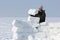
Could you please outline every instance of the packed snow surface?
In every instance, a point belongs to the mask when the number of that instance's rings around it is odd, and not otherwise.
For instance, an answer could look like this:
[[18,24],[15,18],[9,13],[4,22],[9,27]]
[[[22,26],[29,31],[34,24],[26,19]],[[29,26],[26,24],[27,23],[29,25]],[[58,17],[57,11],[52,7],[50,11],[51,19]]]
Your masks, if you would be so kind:
[[[32,31],[32,34],[31,33],[30,34],[28,34],[29,36],[27,37],[29,40],[60,40],[60,19],[59,18],[47,18],[46,23],[43,23],[47,25],[43,25],[43,24],[40,25],[39,30],[38,32],[35,32],[33,33],[33,31],[31,30]],[[25,21],[26,22],[26,18],[23,18],[23,17],[21,18],[21,17],[18,17],[18,18],[10,18],[10,17],[0,18],[0,40],[12,40],[13,39],[13,32],[11,31],[12,29],[13,28],[12,23],[14,19],[20,20],[19,21]],[[30,29],[29,30],[32,29],[31,27],[31,25],[27,25],[30,26]],[[22,34],[19,32],[19,34]],[[26,24],[25,26],[27,26]],[[28,27],[26,29],[28,29]],[[22,37],[24,37],[23,35]],[[24,26],[24,25],[21,25]],[[16,28],[16,29],[18,29]],[[34,30],[34,28],[33,29]],[[22,18],[23,18],[23,19]],[[26,23],[27,24],[27,23]],[[47,24],[46,23],[47,23]],[[15,30],[15,29],[14,29]],[[28,30],[27,30],[28,31]],[[23,33],[24,34],[24,33]],[[21,39],[21,38],[20,39]]]

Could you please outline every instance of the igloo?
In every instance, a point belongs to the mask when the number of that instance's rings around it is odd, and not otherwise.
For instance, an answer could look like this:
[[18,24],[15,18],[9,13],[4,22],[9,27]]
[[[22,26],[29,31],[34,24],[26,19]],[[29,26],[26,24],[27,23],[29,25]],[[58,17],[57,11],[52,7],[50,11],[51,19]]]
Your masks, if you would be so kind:
[[[13,35],[13,39],[11,40],[60,40],[60,22],[45,22],[38,24],[39,20],[39,18],[35,17],[28,16],[28,19],[26,21],[18,20],[13,20],[13,24],[12,22],[13,28],[12,29]],[[36,13],[35,14],[36,10],[36,9],[30,9],[28,12],[29,16],[30,14],[35,15]],[[34,29],[37,25],[39,28],[38,29],[39,31],[37,33],[35,29]]]

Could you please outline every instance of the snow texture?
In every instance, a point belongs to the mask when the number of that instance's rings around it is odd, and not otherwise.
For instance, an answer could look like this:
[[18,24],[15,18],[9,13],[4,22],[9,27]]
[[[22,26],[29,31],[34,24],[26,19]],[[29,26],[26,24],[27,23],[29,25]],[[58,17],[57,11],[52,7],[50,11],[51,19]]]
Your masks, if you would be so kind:
[[[34,35],[31,35],[30,37],[33,37],[33,40],[60,40],[60,23],[48,23],[48,25],[43,25],[39,28],[39,32],[35,33]],[[33,36],[34,36],[34,37]]]
[[[47,21],[49,22],[46,22],[46,25],[40,25],[39,30],[39,32],[35,32],[31,34],[28,35],[30,36],[26,37],[30,40],[41,40],[39,39],[44,40],[60,40],[60,18],[55,18],[57,17],[53,18],[51,17],[50,19],[48,16]],[[0,40],[12,40],[13,33],[12,35],[13,32],[11,32],[11,28],[13,28],[13,26],[11,24],[14,19],[17,19],[19,21],[25,20],[24,23],[25,22],[27,21],[25,19],[28,17],[22,19],[21,17],[16,18],[4,17],[6,18],[2,17],[4,18],[0,18]],[[21,32],[18,33],[21,34]],[[27,29],[29,28],[25,28]],[[56,21],[56,19],[57,19],[57,20]],[[22,26],[23,26],[23,25],[22,24]],[[14,30],[15,30],[15,29],[14,28]],[[27,31],[28,31],[29,30],[27,30]]]

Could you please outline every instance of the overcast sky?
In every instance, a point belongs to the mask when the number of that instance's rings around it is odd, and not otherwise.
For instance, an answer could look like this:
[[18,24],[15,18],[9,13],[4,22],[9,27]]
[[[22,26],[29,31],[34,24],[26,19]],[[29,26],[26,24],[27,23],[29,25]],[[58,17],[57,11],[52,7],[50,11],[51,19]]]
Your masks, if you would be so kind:
[[39,5],[43,5],[45,10],[46,10],[47,17],[60,17],[60,0],[0,0],[0,17],[23,17],[28,16],[27,10],[30,8],[36,8],[37,9]]

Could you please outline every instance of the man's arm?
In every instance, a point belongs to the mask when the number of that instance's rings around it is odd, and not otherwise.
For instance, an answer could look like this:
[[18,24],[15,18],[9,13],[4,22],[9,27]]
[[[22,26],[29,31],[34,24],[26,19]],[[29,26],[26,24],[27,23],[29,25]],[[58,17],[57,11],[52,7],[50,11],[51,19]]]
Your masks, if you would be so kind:
[[30,15],[30,16],[35,17],[39,17],[39,10],[38,13],[34,15]]
[[38,17],[38,14],[34,14],[36,15],[29,15],[33,17]]

